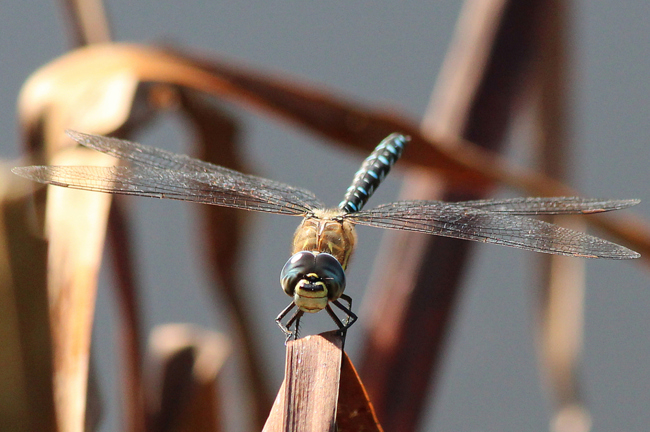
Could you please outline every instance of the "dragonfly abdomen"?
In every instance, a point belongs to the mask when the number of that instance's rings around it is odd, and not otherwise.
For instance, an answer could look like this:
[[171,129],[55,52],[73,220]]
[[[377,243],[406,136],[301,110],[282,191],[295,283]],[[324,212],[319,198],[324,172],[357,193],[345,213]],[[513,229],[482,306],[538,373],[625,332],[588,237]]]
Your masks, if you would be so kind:
[[355,175],[351,186],[347,189],[346,194],[343,200],[339,205],[339,209],[347,213],[352,213],[361,210],[370,197],[388,173],[394,163],[398,160],[402,153],[406,144],[411,139],[401,134],[394,133],[385,138],[364,161],[361,167]]

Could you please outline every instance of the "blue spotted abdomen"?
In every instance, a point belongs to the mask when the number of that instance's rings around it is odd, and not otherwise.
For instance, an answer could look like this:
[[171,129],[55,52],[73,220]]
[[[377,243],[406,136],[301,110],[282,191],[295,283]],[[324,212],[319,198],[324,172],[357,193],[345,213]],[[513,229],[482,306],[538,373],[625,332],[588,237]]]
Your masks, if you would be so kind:
[[347,213],[352,213],[361,210],[375,190],[388,173],[393,165],[400,157],[406,144],[410,138],[400,134],[394,133],[385,138],[364,161],[361,167],[357,172],[350,187],[349,187],[343,200],[339,205],[339,209]]

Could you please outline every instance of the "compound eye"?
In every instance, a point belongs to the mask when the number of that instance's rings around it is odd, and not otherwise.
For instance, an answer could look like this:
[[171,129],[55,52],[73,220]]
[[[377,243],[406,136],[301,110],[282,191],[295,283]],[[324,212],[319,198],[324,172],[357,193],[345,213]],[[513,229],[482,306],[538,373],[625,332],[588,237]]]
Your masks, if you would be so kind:
[[336,300],[343,294],[346,284],[346,280],[344,271],[338,260],[333,256],[327,253],[320,253],[315,256],[315,264],[316,272],[321,279],[325,284],[328,290],[328,298],[331,300]]
[[282,288],[288,296],[293,296],[296,284],[308,274],[311,273],[316,273],[316,264],[315,266],[316,257],[314,253],[309,251],[302,251],[295,254],[287,261],[282,270],[280,276],[280,280]]

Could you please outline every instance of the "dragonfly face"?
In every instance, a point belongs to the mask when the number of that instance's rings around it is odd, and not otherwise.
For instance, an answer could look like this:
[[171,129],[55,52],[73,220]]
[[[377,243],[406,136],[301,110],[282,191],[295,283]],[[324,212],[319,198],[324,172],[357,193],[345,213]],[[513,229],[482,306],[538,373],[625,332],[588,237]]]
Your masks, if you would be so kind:
[[[362,208],[401,154],[408,138],[394,133],[382,141],[361,166],[338,209],[329,211],[311,191],[260,177],[245,174],[185,156],[123,140],[68,131],[68,135],[83,145],[129,162],[130,166],[102,167],[62,166],[34,166],[13,168],[14,173],[42,183],[91,191],[172,199],[269,213],[299,216],[304,218],[294,237],[293,254],[281,273],[282,288],[294,299],[276,320],[286,334],[295,336],[299,320],[304,313],[325,310],[343,332],[357,319],[351,310],[351,298],[344,293],[346,268],[356,242],[353,225],[357,224],[387,229],[409,231],[508,246],[531,251],[578,257],[613,259],[637,259],[639,254],[624,247],[599,238],[544,222],[527,216],[555,214],[587,214],[622,209],[638,204],[638,200],[601,200],[576,197],[522,198],[471,201],[450,203],[438,201],[399,201],[380,205],[370,209]],[[344,323],[334,313],[330,303],[341,310],[348,316]],[[281,322],[296,305],[297,309],[285,325]]]
[[314,313],[326,308],[329,302],[339,299],[343,293],[346,282],[344,270],[338,260],[329,253],[308,251],[302,251],[295,254],[290,258],[282,269],[280,277],[281,285],[286,294],[293,297],[293,301],[300,311]]

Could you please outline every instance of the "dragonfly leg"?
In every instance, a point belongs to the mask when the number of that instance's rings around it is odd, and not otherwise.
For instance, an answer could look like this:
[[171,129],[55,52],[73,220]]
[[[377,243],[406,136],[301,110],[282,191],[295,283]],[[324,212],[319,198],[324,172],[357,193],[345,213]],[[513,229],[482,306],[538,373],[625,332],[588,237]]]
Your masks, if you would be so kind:
[[351,310],[351,298],[345,294],[345,298],[341,297],[345,301],[350,305],[347,307],[342,304],[337,300],[330,302],[333,304],[344,312],[345,312],[346,316],[345,324],[342,323],[338,317],[334,318],[336,316],[333,311],[329,305],[326,308],[327,311],[337,324],[342,332],[345,333],[349,327],[350,327],[354,324],[358,317]]
[[340,331],[343,332],[346,330],[346,325],[344,325],[337,315],[334,312],[329,304],[325,307],[325,309],[330,316],[337,325],[338,326]]
[[352,312],[352,298],[346,294],[342,294],[340,298],[348,303],[347,308],[342,307],[342,305],[337,301],[332,302],[347,314],[346,322],[345,324],[347,329],[357,320],[357,316]]
[[[292,336],[295,341],[299,335],[299,330],[300,318],[304,315],[304,311],[298,309],[289,320],[286,327],[288,332],[287,335],[287,342]],[[292,333],[290,329],[295,321],[295,327]]]
[[293,333],[290,329],[291,324],[297,319],[296,315],[301,311],[298,311],[291,317],[286,326],[282,322],[282,321],[296,305],[292,301],[285,309],[281,311],[279,315],[276,318],[276,322],[285,334],[288,340],[293,334]]

